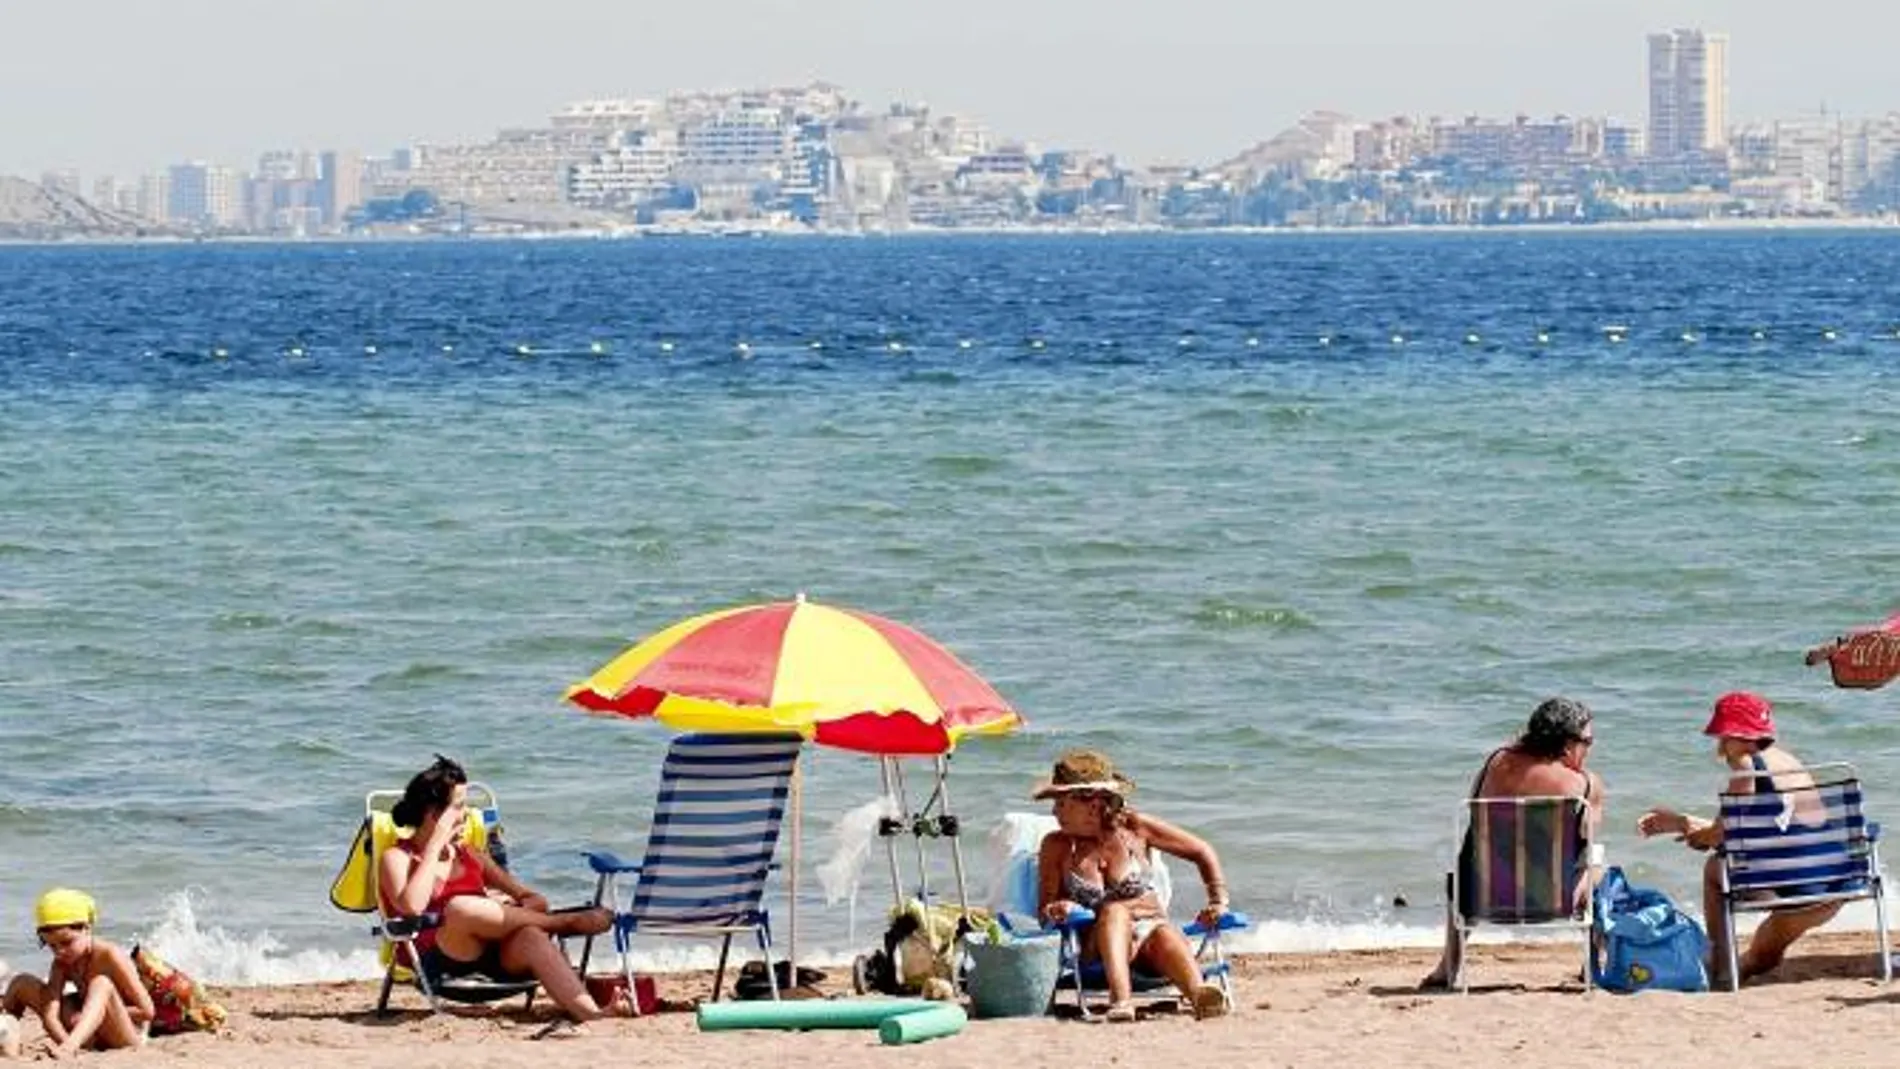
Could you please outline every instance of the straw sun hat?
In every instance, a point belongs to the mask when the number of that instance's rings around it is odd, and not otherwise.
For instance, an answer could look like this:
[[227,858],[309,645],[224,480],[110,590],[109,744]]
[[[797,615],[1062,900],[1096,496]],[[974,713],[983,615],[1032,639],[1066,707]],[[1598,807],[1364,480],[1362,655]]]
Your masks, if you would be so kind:
[[1101,792],[1125,796],[1134,790],[1134,783],[1115,769],[1112,760],[1098,751],[1082,749],[1066,752],[1055,761],[1050,777],[1035,788],[1032,795],[1033,799],[1042,800],[1073,792]]

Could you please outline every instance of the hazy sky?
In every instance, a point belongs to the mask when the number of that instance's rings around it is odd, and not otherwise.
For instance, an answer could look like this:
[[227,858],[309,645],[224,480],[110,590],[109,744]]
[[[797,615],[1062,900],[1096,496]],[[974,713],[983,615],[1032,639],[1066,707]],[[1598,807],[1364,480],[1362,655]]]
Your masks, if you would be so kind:
[[407,142],[482,139],[502,125],[536,123],[569,99],[824,79],[839,83],[868,106],[902,98],[981,117],[995,132],[1053,146],[1103,148],[1133,160],[1213,160],[1270,135],[1312,108],[1332,108],[1354,114],[1608,114],[1641,121],[1646,32],[1691,25],[1731,34],[1731,116],[1739,119],[1832,108],[1859,115],[1900,109],[1900,4],[1885,0],[1335,0],[460,0],[0,0],[0,172],[33,176],[57,165],[129,176],[185,157],[249,166],[267,147],[357,147],[376,154]]

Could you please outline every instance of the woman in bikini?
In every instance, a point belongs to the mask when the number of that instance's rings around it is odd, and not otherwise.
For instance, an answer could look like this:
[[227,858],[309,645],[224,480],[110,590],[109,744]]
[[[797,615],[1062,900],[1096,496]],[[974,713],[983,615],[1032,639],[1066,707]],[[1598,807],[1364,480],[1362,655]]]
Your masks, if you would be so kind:
[[1155,848],[1196,864],[1207,891],[1207,904],[1198,917],[1203,924],[1216,924],[1229,904],[1218,858],[1212,846],[1190,833],[1126,806],[1126,796],[1134,787],[1103,754],[1084,750],[1064,754],[1055,764],[1051,778],[1034,792],[1036,800],[1052,799],[1059,829],[1042,840],[1039,861],[1039,906],[1045,920],[1059,924],[1077,907],[1094,911],[1097,920],[1082,934],[1083,950],[1102,964],[1112,1000],[1106,1018],[1113,1022],[1134,1021],[1131,968],[1135,966],[1170,979],[1190,1003],[1197,1018],[1219,1016],[1229,1009],[1220,987],[1204,982],[1187,936],[1170,923],[1154,889],[1152,853]]
[[379,860],[379,890],[385,915],[407,917],[439,915],[440,923],[417,936],[418,966],[431,976],[456,977],[479,974],[498,979],[532,976],[571,1019],[581,1023],[628,1012],[624,1005],[605,1012],[588,993],[579,975],[550,937],[596,935],[611,928],[612,915],[604,909],[551,913],[546,900],[463,839],[468,816],[466,774],[456,762],[439,756],[434,765],[412,778],[391,814],[396,825],[413,829],[412,835],[387,849]]

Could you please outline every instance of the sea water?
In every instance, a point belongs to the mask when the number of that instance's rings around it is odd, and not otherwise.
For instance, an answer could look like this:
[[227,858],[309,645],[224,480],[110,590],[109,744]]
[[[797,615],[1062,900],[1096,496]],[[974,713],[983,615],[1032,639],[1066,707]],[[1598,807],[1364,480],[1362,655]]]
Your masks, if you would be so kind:
[[[148,940],[213,981],[244,983],[365,975],[374,967],[365,919],[333,911],[325,895],[372,788],[396,786],[442,751],[499,791],[515,868],[558,902],[590,894],[582,848],[640,852],[667,732],[656,725],[583,717],[559,695],[634,639],[699,610],[803,594],[908,621],[947,644],[1018,706],[1029,728],[962,747],[950,778],[976,894],[993,876],[983,836],[1068,746],[1104,748],[1138,784],[1135,804],[1208,838],[1268,950],[1432,942],[1457,805],[1479,763],[1548,694],[1574,695],[1598,712],[1593,764],[1609,782],[1610,859],[1692,901],[1700,858],[1633,834],[1636,814],[1656,802],[1710,810],[1720,777],[1699,727],[1714,696],[1740,686],[1767,693],[1795,753],[1860,763],[1875,818],[1900,816],[1893,696],[1834,691],[1801,650],[1895,607],[1900,483],[1900,240],[1890,233],[671,241],[0,249],[0,955],[32,963],[31,900],[55,883],[92,889],[110,935]],[[868,946],[893,895],[883,851],[831,830],[880,793],[870,760],[821,751],[806,764],[799,953],[832,960]],[[707,961],[703,947],[644,944],[653,966]],[[931,885],[950,886],[939,842]]]

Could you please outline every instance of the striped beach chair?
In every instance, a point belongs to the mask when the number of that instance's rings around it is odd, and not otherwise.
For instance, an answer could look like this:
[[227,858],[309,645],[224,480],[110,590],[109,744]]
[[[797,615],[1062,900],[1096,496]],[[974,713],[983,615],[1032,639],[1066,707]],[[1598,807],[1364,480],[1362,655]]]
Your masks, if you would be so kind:
[[[1450,876],[1451,923],[1458,961],[1464,961],[1464,945],[1472,931],[1482,925],[1571,930],[1583,935],[1582,959],[1587,977],[1591,946],[1592,903],[1586,898],[1579,904],[1578,889],[1596,858],[1585,837],[1586,801],[1575,797],[1470,798],[1459,813],[1454,841],[1458,845]],[[1460,969],[1460,990],[1469,991],[1469,968]]]
[[[721,944],[712,998],[718,1000],[733,936],[752,933],[763,956],[772,997],[777,998],[776,971],[772,962],[769,917],[762,901],[802,741],[797,735],[681,735],[672,742],[662,767],[659,791],[643,861],[632,864],[607,851],[587,852],[586,858],[597,879],[595,904],[611,904],[616,917],[614,942],[629,991],[634,990],[630,948],[634,935],[718,939]],[[630,898],[624,893],[621,876],[635,876]],[[591,938],[583,950],[581,967],[584,974],[592,949]]]
[[1879,968],[1882,981],[1891,981],[1890,941],[1884,899],[1884,875],[1877,853],[1878,825],[1864,819],[1862,786],[1852,764],[1833,763],[1754,777],[1756,787],[1772,787],[1775,780],[1807,779],[1809,786],[1721,794],[1720,890],[1728,925],[1728,974],[1731,991],[1739,988],[1739,939],[1734,937],[1736,913],[1770,911],[1870,899],[1874,902],[1879,946]]

